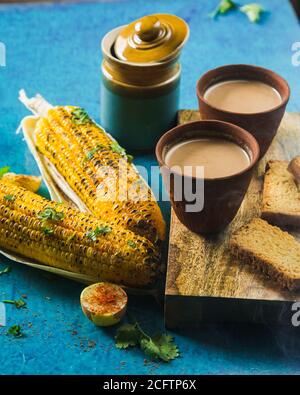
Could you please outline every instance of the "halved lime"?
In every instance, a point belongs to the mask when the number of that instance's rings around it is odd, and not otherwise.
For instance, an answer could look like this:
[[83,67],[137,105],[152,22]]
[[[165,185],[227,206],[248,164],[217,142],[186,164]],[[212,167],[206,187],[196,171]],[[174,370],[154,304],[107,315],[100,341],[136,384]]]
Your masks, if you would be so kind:
[[105,282],[102,282],[93,284],[84,289],[81,294],[80,299],[81,306],[84,313],[96,326],[110,326],[118,323],[125,314],[128,300],[126,292],[121,287],[117,285]]

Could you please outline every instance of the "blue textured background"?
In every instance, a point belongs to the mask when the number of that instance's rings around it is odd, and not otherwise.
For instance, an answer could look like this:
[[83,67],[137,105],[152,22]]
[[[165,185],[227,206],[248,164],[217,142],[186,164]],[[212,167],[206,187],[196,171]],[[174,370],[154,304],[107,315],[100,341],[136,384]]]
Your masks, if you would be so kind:
[[[291,44],[299,39],[300,29],[289,3],[283,0],[260,0],[269,11],[258,26],[248,23],[244,15],[232,13],[213,22],[207,15],[219,1],[180,0],[146,1],[146,0],[75,4],[57,4],[0,6],[0,40],[7,46],[7,68],[0,68],[0,141],[1,165],[10,165],[15,172],[39,173],[20,135],[14,135],[19,122],[27,112],[17,100],[18,90],[23,87],[30,95],[40,91],[53,104],[73,104],[83,106],[97,119],[99,113],[100,55],[100,39],[109,30],[148,13],[159,12],[174,13],[184,18],[190,25],[191,36],[182,56],[183,74],[181,108],[196,108],[195,84],[198,77],[209,68],[228,63],[253,63],[271,68],[283,75],[289,81],[293,93],[288,107],[288,111],[300,111],[299,69],[291,65]],[[27,337],[20,339],[5,336],[6,328],[0,328],[0,374],[46,374],[57,373],[72,374],[121,373],[125,374],[148,373],[299,373],[300,351],[300,329],[245,325],[220,326],[216,325],[205,326],[197,331],[177,331],[175,336],[183,356],[170,364],[160,363],[144,364],[144,357],[139,350],[119,351],[114,348],[113,336],[116,328],[104,330],[96,328],[83,317],[79,305],[79,294],[83,286],[14,264],[11,274],[0,277],[0,298],[19,298],[23,293],[27,295],[28,309],[19,310],[7,305],[8,326],[20,322]],[[150,298],[136,298],[130,298],[130,310],[148,331],[164,329],[162,309]],[[154,162],[154,158],[150,155],[137,158],[136,162],[149,165]],[[169,207],[166,203],[163,208],[165,216],[169,217]],[[6,260],[0,257],[0,269],[6,264]]]

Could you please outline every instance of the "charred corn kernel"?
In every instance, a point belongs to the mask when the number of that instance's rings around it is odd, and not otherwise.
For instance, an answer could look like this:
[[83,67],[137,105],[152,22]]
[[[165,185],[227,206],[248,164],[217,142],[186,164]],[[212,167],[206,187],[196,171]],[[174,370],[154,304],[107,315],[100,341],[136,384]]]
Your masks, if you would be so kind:
[[[67,270],[73,272],[89,275],[100,281],[108,281],[135,287],[147,286],[154,282],[159,272],[159,256],[155,247],[151,241],[115,224],[105,223],[91,215],[77,211],[68,206],[47,200],[23,188],[14,185],[4,180],[0,180],[0,247],[4,249],[35,260],[43,264]],[[136,248],[131,248],[128,244],[128,240],[134,241]],[[94,232],[94,238],[88,237],[88,232]],[[13,199],[5,199],[7,195],[13,196]]]
[[36,130],[36,144],[38,149],[51,162],[93,214],[102,220],[123,226],[153,241],[165,239],[165,224],[160,210],[150,189],[141,178],[137,171],[130,162],[126,153],[108,134],[91,120],[83,110],[75,107],[67,106],[65,107],[56,107],[48,111],[47,117],[39,119]]

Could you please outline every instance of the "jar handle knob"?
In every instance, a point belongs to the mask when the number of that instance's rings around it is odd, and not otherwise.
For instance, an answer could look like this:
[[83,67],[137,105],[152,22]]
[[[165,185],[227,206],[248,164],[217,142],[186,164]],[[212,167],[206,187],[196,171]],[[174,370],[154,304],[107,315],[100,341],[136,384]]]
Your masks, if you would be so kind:
[[145,16],[136,22],[135,27],[135,32],[141,41],[148,42],[154,41],[159,36],[161,29],[161,24],[158,18],[154,16]]

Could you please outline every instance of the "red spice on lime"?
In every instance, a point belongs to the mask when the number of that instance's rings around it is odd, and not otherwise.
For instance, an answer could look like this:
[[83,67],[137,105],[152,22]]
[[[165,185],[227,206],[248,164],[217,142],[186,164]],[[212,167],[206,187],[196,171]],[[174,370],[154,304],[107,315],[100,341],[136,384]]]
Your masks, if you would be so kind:
[[119,286],[114,284],[102,282],[91,285],[84,289],[81,294],[80,300],[82,309],[85,315],[97,326],[108,326],[113,325],[119,322],[125,314],[128,300],[126,292]]

